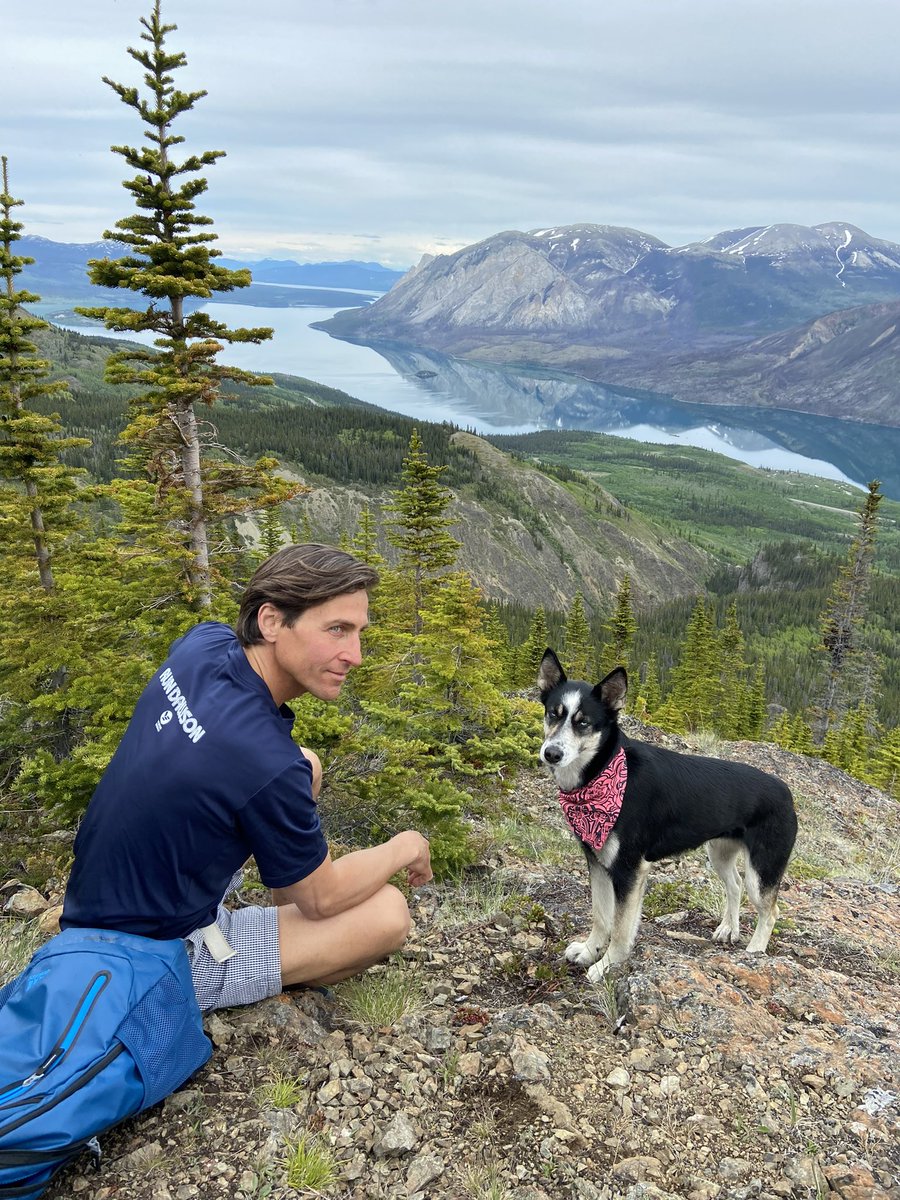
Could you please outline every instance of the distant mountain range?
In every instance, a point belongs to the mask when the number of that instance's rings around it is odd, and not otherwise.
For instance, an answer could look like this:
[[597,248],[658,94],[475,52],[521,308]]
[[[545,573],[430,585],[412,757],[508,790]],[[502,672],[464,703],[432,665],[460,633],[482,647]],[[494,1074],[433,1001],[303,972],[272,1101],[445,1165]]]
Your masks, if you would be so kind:
[[854,226],[835,222],[815,226],[779,225],[731,230],[676,248],[637,230],[600,225],[585,225],[498,234],[454,254],[423,258],[388,294],[366,308],[343,312],[318,327],[360,341],[418,346],[472,359],[543,365],[628,389],[643,389],[697,402],[780,407],[894,425],[900,422],[900,245],[875,238]]
[[[251,287],[217,297],[220,301],[257,305],[283,307],[312,303],[324,306],[359,303],[386,291],[403,276],[403,272],[388,268],[378,263],[351,261],[312,263],[267,259],[256,262],[241,261],[223,256],[217,260],[218,264],[231,269],[250,269],[254,282]],[[103,303],[104,297],[114,297],[114,303],[122,303],[121,293],[106,292],[90,284],[87,275],[87,260],[106,257],[119,258],[127,251],[120,244],[109,240],[85,244],[59,243],[37,236],[24,236],[16,244],[17,251],[36,260],[23,270],[19,278],[21,286],[37,293],[47,302]],[[353,297],[356,291],[368,292],[370,297]],[[321,289],[340,294],[336,296],[322,294]]]

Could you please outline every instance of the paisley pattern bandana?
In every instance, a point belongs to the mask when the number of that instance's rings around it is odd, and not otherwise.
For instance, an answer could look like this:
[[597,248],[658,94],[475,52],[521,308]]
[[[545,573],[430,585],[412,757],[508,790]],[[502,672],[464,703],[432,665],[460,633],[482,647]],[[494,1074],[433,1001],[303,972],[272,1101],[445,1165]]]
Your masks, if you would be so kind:
[[618,818],[627,781],[627,765],[624,749],[620,747],[606,768],[584,788],[559,793],[559,801],[566,820],[573,832],[597,853],[601,850]]

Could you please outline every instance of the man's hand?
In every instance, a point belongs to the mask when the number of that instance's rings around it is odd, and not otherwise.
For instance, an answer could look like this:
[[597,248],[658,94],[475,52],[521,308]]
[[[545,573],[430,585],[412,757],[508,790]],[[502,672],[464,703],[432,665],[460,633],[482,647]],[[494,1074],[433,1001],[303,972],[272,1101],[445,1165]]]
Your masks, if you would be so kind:
[[433,877],[430,861],[430,846],[428,840],[414,831],[408,831],[402,836],[414,840],[411,848],[414,854],[413,859],[407,865],[407,874],[409,887],[418,887],[430,881]]

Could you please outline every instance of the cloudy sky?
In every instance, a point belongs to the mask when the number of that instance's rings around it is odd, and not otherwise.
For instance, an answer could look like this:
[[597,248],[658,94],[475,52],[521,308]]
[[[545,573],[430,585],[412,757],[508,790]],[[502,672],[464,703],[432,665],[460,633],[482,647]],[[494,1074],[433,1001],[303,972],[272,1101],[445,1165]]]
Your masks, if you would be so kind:
[[[167,45],[189,55],[177,85],[210,93],[177,126],[190,150],[224,149],[198,210],[212,216],[225,253],[316,261],[361,257],[404,268],[425,253],[450,251],[499,231],[584,222],[631,226],[678,245],[743,225],[844,220],[900,243],[900,3],[883,0],[527,0],[163,0],[163,17],[178,26]],[[141,142],[140,121],[100,79],[139,84],[141,71],[124,49],[139,44],[139,19],[152,0],[7,0],[0,91],[0,151],[10,159],[11,192],[24,200],[27,231],[59,241],[94,241],[131,207],[121,183],[128,171],[109,145]]]

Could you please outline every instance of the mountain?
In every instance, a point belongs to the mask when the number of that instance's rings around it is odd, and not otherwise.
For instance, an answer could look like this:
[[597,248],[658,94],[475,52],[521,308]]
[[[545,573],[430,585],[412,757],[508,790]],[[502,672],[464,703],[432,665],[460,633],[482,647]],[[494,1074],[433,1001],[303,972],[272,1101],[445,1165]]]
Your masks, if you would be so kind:
[[[250,287],[218,298],[246,304],[279,307],[294,306],[298,303],[332,306],[362,302],[351,293],[362,291],[375,295],[388,290],[404,273],[375,263],[352,261],[309,263],[302,264],[289,260],[264,259],[259,262],[246,262],[222,256],[217,263],[230,269],[250,269],[255,283]],[[87,279],[87,262],[92,258],[122,257],[127,251],[120,243],[108,240],[85,244],[58,243],[42,237],[24,235],[17,244],[17,251],[36,260],[19,275],[20,286],[37,293],[47,302],[87,302],[101,304],[106,299],[117,304],[122,302],[121,294],[94,287]],[[342,293],[334,296],[323,295],[321,288]],[[307,293],[289,289],[310,289]]]
[[257,262],[244,262],[223,256],[219,261],[221,265],[231,269],[250,269],[255,283],[279,284],[298,286],[354,289],[368,291],[385,292],[404,276],[404,272],[388,268],[376,262],[363,262],[352,260],[336,262],[301,263],[291,260],[264,259]]
[[832,312],[792,329],[715,352],[688,355],[670,362],[661,361],[628,367],[611,364],[606,376],[610,382],[639,382],[640,387],[668,392],[675,399],[714,404],[774,407],[873,422],[887,426],[900,426],[900,301]]
[[710,403],[744,403],[847,415],[846,396],[850,390],[856,419],[899,424],[897,343],[888,332],[891,304],[900,300],[900,245],[874,238],[854,226],[835,222],[816,226],[778,225],[726,231],[700,242],[674,248],[634,229],[595,225],[501,233],[451,255],[426,257],[384,296],[366,309],[343,312],[317,326],[335,335],[366,341],[419,346],[463,357],[507,363],[528,362],[578,373],[595,380]]

